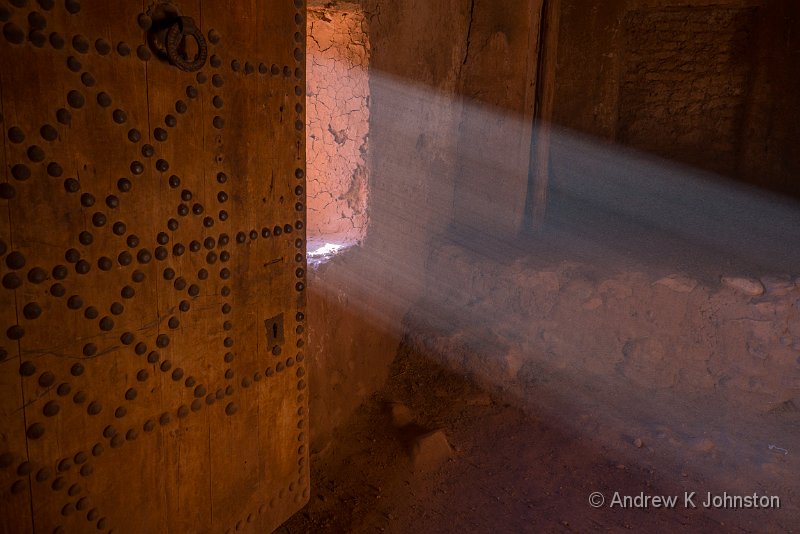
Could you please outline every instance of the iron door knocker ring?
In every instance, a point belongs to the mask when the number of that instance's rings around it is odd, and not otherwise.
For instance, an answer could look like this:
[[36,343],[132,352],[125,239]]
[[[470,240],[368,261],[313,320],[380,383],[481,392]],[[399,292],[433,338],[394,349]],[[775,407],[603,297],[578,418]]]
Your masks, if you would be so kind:
[[[170,62],[180,69],[189,72],[193,72],[202,68],[206,62],[208,54],[208,49],[206,41],[202,33],[190,17],[180,17],[167,31],[165,42],[167,55]],[[186,55],[185,48],[185,42],[188,37],[194,38],[199,50],[193,59],[189,59]]]

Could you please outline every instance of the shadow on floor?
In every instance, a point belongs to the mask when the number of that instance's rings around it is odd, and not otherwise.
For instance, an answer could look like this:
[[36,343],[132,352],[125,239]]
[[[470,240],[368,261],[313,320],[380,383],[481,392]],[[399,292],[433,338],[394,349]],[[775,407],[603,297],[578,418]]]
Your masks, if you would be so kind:
[[[707,510],[702,504],[708,490],[716,491],[710,481],[695,473],[647,467],[648,444],[631,438],[625,458],[602,444],[602,430],[588,424],[583,431],[562,431],[558,421],[549,420],[529,406],[523,411],[498,395],[485,392],[463,377],[454,375],[427,358],[404,346],[394,363],[389,384],[360,408],[349,423],[337,431],[332,444],[312,459],[312,491],[310,503],[277,532],[284,534],[307,532],[399,533],[420,532],[486,533],[517,532],[672,532],[677,529],[690,532],[791,532],[797,518],[778,510]],[[610,506],[614,496],[677,496],[673,508],[626,508]],[[442,429],[452,449],[440,444],[422,444],[423,452],[414,449],[414,440],[437,429]],[[589,505],[592,492],[601,492],[606,503],[597,509]],[[695,492],[696,509],[685,506],[684,492]],[[634,461],[638,453],[644,461]]]

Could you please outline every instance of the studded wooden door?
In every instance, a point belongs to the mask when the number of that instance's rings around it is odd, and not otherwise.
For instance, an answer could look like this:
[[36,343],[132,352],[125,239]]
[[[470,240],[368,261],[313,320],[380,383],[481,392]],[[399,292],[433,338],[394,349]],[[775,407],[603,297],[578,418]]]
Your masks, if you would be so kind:
[[176,0],[168,4],[101,0],[0,0],[0,97],[3,128],[0,235],[0,529],[4,532],[269,532],[298,510],[308,499],[304,362],[305,255],[304,6],[303,0]]

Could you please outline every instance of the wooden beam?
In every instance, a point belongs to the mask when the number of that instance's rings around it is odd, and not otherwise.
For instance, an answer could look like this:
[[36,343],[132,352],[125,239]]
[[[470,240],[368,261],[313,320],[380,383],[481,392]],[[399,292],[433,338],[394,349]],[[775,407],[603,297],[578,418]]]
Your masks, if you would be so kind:
[[545,0],[542,12],[542,22],[540,26],[540,54],[537,87],[537,98],[533,122],[533,137],[535,141],[532,166],[531,221],[533,231],[539,230],[543,224],[546,210],[549,175],[552,123],[554,104],[561,5],[561,0]]

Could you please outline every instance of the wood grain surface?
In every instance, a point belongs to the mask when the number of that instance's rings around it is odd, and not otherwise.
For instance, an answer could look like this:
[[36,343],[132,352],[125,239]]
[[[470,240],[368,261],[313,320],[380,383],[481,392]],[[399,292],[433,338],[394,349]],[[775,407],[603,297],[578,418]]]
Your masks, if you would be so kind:
[[[308,500],[305,370],[305,5],[302,0],[180,1],[166,4],[91,0],[5,0],[0,3],[0,97],[3,129],[0,243],[0,532],[268,532],[280,525]],[[163,46],[164,29],[178,22],[177,16],[190,17],[207,44],[208,57],[201,69],[190,73],[172,65]],[[187,36],[181,53],[192,60],[200,45]]]

